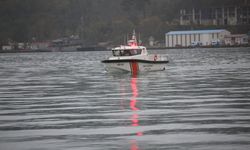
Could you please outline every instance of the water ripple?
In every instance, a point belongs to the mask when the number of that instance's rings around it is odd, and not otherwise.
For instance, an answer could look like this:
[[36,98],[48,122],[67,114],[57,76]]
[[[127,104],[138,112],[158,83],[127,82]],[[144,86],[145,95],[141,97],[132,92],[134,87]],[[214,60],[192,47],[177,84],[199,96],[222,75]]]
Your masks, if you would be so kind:
[[21,150],[34,149],[121,149],[141,150],[154,149],[192,149],[196,150],[225,149],[249,150],[250,144],[250,54],[249,48],[233,49],[189,49],[156,51],[163,54],[167,53],[171,59],[166,71],[158,72],[143,73],[133,79],[130,74],[114,75],[106,73],[100,61],[108,56],[108,52],[61,53],[23,54],[0,54],[0,149],[9,150],[17,149]]

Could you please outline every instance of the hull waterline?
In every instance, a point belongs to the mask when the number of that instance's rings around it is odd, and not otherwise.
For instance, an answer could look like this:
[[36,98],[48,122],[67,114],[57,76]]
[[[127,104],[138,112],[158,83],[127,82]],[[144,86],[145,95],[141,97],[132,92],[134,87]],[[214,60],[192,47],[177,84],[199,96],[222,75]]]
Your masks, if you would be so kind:
[[103,60],[105,61],[101,61],[106,65],[106,70],[110,72],[115,72],[113,71],[122,72],[120,71],[132,72],[132,74],[137,74],[138,72],[153,71],[160,71],[165,70],[166,66],[166,63],[167,65],[168,61],[156,61],[138,60]]

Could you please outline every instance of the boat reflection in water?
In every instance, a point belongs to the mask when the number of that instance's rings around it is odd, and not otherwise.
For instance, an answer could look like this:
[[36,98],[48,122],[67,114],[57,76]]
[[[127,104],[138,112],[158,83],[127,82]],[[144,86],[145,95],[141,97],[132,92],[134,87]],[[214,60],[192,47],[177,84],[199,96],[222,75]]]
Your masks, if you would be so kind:
[[[139,92],[138,94],[137,81],[136,75],[132,75],[134,76],[131,79],[131,83],[132,97],[130,100],[130,109],[131,109],[133,113],[131,119],[131,126],[134,127],[139,127],[139,113],[138,115],[139,108],[137,106],[137,101],[138,103],[137,99]],[[131,150],[139,150],[139,148],[136,140],[132,140],[131,143]],[[136,136],[143,136],[143,132],[138,132],[137,131]]]

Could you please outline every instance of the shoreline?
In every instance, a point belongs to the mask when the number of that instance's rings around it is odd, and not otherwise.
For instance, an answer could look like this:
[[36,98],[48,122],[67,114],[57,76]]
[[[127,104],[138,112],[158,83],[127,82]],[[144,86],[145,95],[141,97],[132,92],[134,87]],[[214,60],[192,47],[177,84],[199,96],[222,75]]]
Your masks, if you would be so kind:
[[[240,46],[210,46],[194,47],[147,47],[147,49],[152,50],[160,50],[177,49],[175,50],[182,49],[194,49],[198,48],[203,49],[207,49],[224,48],[250,48],[250,45],[242,45]],[[105,49],[85,50],[87,49],[83,50],[67,51],[58,51],[44,50],[40,49],[42,50],[7,50],[9,51],[0,50],[0,53],[36,53],[53,52],[86,52],[103,51],[111,51],[107,48],[104,50]]]
[[250,45],[240,45],[236,46],[206,46],[192,47],[146,47],[149,49],[154,50],[169,49],[188,49],[203,48],[201,49],[206,48],[245,48],[250,47]]
[[0,53],[38,53],[49,52],[53,52],[49,50],[0,50]]

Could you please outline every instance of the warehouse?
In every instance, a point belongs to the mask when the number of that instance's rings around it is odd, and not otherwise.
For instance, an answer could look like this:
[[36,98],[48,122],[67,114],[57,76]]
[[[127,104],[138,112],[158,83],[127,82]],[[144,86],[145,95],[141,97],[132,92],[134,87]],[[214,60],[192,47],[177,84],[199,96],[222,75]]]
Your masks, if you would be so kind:
[[228,31],[223,29],[218,29],[216,30],[200,30],[182,31],[173,31],[166,33],[166,47],[187,47],[200,45],[204,46],[208,46],[218,44],[223,44],[225,36],[231,35],[232,34]]

